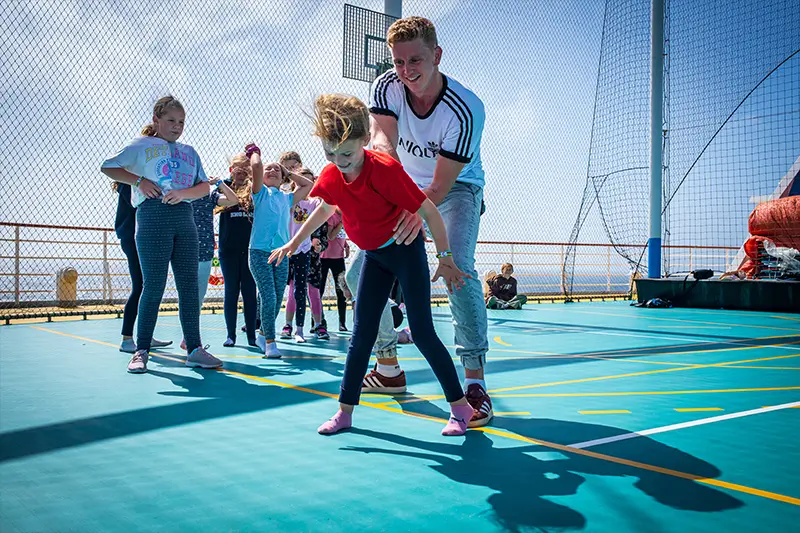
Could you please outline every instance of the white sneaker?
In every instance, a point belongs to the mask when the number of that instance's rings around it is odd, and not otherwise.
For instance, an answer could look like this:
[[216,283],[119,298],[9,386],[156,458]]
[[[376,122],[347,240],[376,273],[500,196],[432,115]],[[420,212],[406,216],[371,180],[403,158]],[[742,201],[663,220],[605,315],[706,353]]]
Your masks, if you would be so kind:
[[222,367],[222,361],[215,357],[206,350],[207,347],[196,347],[188,356],[185,363],[187,367],[198,367],[206,369],[213,369]]
[[266,343],[265,354],[262,358],[269,359],[281,359],[282,355],[277,346],[276,342]]
[[295,334],[294,339],[296,343],[305,343],[306,341],[305,337],[301,334]]
[[256,344],[258,348],[263,352],[261,353],[266,353],[266,351],[267,345],[265,336],[258,332],[256,336]]

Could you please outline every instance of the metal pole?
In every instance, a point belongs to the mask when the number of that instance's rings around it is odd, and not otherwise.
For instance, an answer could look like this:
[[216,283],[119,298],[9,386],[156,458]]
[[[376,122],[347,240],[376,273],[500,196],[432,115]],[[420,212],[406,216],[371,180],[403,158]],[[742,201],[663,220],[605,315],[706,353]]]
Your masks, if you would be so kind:
[[15,228],[15,298],[15,305],[18,306],[20,305],[20,279],[21,275],[20,266],[20,226],[16,225]]
[[392,16],[398,18],[402,18],[402,0],[384,0],[384,14]]
[[651,0],[651,82],[650,105],[651,112],[650,153],[650,232],[648,244],[648,278],[661,278],[662,193],[662,171],[663,155],[662,151],[664,79],[664,0]]

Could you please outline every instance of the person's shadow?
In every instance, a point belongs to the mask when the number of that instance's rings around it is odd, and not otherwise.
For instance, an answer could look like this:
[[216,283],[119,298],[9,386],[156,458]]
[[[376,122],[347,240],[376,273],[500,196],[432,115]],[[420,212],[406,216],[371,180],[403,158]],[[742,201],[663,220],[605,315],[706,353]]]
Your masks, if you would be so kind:
[[[586,518],[574,509],[551,501],[546,497],[574,495],[585,479],[582,474],[638,478],[634,486],[660,503],[677,509],[701,512],[716,512],[741,507],[743,502],[726,493],[695,481],[583,455],[555,451],[557,458],[539,459],[532,452],[553,452],[552,448],[536,445],[508,447],[493,447],[493,437],[481,431],[469,431],[462,443],[452,444],[425,441],[371,430],[353,429],[354,433],[368,436],[412,449],[402,450],[373,447],[345,447],[343,450],[411,457],[438,462],[430,467],[455,482],[486,487],[497,491],[487,499],[492,509],[492,520],[507,530],[515,533],[527,528],[539,528],[545,530],[582,529],[587,526]],[[546,419],[517,419],[496,417],[493,425],[530,438],[565,444],[560,437],[579,437],[572,442],[591,440],[625,432],[619,428]],[[700,459],[646,437],[626,441],[628,446],[615,451],[624,453],[623,458],[692,474],[698,479],[719,477],[720,472],[716,467]],[[634,505],[624,505],[630,520],[641,520],[641,531],[653,531],[652,519],[629,511]]]

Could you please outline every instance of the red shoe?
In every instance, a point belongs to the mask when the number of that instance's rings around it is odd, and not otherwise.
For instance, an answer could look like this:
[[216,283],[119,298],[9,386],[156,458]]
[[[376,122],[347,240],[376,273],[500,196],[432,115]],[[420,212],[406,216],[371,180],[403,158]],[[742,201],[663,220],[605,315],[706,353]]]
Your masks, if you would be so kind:
[[468,402],[473,408],[474,412],[472,417],[468,425],[471,428],[486,426],[493,417],[493,413],[491,400],[487,392],[477,383],[473,383],[469,385],[465,394]]
[[395,377],[390,377],[384,376],[373,369],[367,374],[362,383],[362,393],[393,394],[400,394],[406,392],[406,379],[404,371],[401,370],[400,374]]

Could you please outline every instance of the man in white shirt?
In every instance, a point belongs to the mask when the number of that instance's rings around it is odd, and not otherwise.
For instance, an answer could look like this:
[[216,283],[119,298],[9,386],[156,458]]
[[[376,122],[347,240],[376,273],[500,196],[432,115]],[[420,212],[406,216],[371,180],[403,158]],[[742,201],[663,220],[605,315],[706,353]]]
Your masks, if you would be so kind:
[[[487,320],[481,282],[474,267],[474,258],[483,203],[484,174],[480,157],[480,143],[485,119],[484,106],[480,99],[456,80],[439,72],[442,49],[438,46],[435,28],[431,21],[420,17],[407,17],[394,22],[387,32],[387,41],[392,53],[395,68],[375,79],[370,95],[372,149],[388,153],[401,162],[406,171],[438,207],[445,221],[454,259],[459,268],[472,276],[465,286],[449,295],[455,330],[456,352],[465,368],[465,393],[474,411],[469,427],[485,426],[493,416],[491,401],[486,391],[484,368],[488,349]],[[392,327],[391,314],[387,306],[382,316],[381,327],[375,348],[379,363],[364,379],[362,392],[399,393],[406,391],[405,373],[400,369],[396,355],[397,336]],[[416,214],[404,213],[397,222],[395,242],[410,244],[422,229],[422,219]],[[348,286],[355,289],[363,255],[358,253],[348,274]]]

